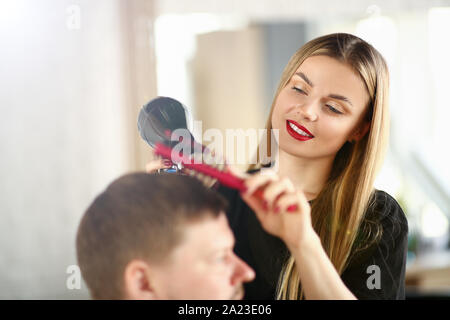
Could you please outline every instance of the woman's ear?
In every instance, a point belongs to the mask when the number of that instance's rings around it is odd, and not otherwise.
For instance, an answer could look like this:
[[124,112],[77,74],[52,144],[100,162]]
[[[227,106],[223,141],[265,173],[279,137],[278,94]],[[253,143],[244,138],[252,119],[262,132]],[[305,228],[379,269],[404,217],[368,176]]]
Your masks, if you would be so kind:
[[351,142],[355,142],[361,140],[367,133],[370,127],[371,122],[369,121],[363,121],[363,122],[355,132],[350,136],[349,141]]
[[137,300],[154,300],[158,298],[157,293],[153,285],[152,273],[150,267],[146,262],[139,260],[131,260],[127,265],[124,272],[124,294],[126,299]]

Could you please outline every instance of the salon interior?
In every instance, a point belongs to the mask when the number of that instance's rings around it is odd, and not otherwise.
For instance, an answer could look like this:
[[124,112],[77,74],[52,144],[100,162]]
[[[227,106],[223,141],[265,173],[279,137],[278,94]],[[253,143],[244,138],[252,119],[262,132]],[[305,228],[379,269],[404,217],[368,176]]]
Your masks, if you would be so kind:
[[[185,0],[1,0],[0,5],[0,79],[1,89],[0,224],[0,299],[90,299],[84,281],[76,288],[68,286],[68,279],[76,266],[75,237],[79,221],[88,204],[108,183],[124,173],[143,170],[152,156],[150,148],[140,137],[136,125],[140,108],[156,96],[174,97],[185,105],[192,119],[201,121],[202,131],[212,128],[221,130],[232,129],[264,128],[265,123],[280,76],[291,55],[306,42],[321,35],[337,32],[352,33],[371,43],[386,59],[390,72],[390,109],[391,117],[389,147],[375,187],[391,194],[403,208],[409,225],[406,283],[406,299],[438,299],[450,297],[450,245],[449,230],[450,208],[450,125],[450,101],[448,97],[450,66],[450,1],[426,0],[349,0],[344,2],[328,0],[244,0],[234,1]],[[243,168],[249,163],[236,163]]]

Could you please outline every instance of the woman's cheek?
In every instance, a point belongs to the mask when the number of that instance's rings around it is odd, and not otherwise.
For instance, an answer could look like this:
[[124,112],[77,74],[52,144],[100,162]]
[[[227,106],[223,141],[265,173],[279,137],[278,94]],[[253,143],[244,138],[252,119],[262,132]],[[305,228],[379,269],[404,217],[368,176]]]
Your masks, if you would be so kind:
[[279,95],[275,104],[273,112],[271,122],[272,120],[272,127],[275,129],[279,129],[283,128],[284,116],[288,111],[289,107],[288,107],[291,103],[290,99],[286,96],[286,94],[283,90]]
[[272,118],[271,120],[272,124],[272,128],[275,129],[280,129],[281,127],[280,125],[281,117],[277,107],[276,105],[272,114]]
[[325,129],[324,130],[320,130],[320,133],[315,136],[320,137],[321,144],[323,144],[329,151],[333,153],[338,151],[342,146],[345,142],[345,134],[339,127],[335,127],[333,123],[328,125],[321,126]]

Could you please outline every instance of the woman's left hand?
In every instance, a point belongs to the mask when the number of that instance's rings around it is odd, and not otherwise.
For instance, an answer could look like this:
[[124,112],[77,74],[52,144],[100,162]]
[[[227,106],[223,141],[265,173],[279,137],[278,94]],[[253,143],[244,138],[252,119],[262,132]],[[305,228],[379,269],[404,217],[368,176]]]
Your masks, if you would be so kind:
[[[267,170],[252,175],[245,180],[245,184],[247,188],[246,192],[241,194],[244,201],[252,208],[264,229],[269,233],[282,239],[290,249],[298,248],[303,243],[317,236],[312,226],[310,212],[311,214],[311,208],[304,194],[301,190],[296,190],[292,182],[287,178],[280,178],[276,173],[271,170]],[[258,188],[263,188],[263,200],[253,194]],[[297,205],[297,210],[291,212],[286,209],[293,205]]]

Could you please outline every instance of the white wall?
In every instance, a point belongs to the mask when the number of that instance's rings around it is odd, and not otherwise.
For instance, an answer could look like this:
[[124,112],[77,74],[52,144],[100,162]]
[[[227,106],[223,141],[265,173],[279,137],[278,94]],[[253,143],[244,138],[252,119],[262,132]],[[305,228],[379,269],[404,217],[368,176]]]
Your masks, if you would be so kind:
[[[110,181],[131,168],[132,162],[127,132],[125,108],[126,98],[123,88],[126,84],[127,76],[124,69],[124,45],[120,35],[121,0],[79,0],[75,1],[47,0],[8,0],[0,2],[0,153],[0,299],[69,298],[88,298],[86,289],[69,291],[66,287],[66,268],[75,262],[75,236],[80,217],[90,202]],[[77,11],[66,11],[74,3],[80,10],[81,18],[78,30],[73,14]]]

